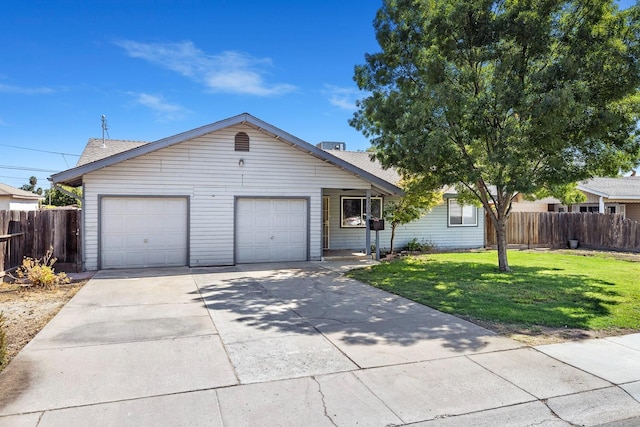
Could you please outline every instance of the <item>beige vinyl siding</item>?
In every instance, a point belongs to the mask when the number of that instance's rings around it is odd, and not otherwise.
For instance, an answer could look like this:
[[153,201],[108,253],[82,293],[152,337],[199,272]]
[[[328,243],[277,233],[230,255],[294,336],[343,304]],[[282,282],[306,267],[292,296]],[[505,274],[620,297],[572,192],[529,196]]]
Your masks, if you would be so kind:
[[[583,203],[591,204],[596,203],[594,204],[598,204],[600,199],[600,196],[591,193],[585,192],[583,192],[587,198],[588,199],[584,202]],[[605,203],[607,201],[606,197],[605,199]]]
[[640,222],[640,203],[630,203],[626,204],[626,210],[625,214],[626,218],[636,221]]
[[549,204],[547,203],[535,201],[523,201],[519,202],[512,202],[512,212],[549,212],[549,207],[548,209]]
[[[190,197],[190,261],[190,266],[227,265],[233,263],[234,231],[234,196],[256,197],[308,197],[310,201],[310,259],[321,258],[321,202],[322,188],[349,188],[366,189],[371,185],[358,177],[334,167],[287,144],[263,134],[247,126],[237,125],[90,173],[84,177],[85,253],[85,269],[97,269],[98,249],[98,195],[178,195]],[[234,152],[234,136],[242,130],[250,136],[250,152]],[[244,166],[239,166],[239,159],[244,160]]]
[[[484,209],[478,208],[478,225],[466,227],[448,227],[448,212],[446,202],[433,208],[425,217],[406,225],[397,227],[394,245],[396,249],[403,247],[415,237],[420,241],[430,242],[439,248],[476,248],[484,246]],[[330,196],[330,249],[341,249],[364,250],[366,246],[366,236],[364,228],[340,228],[340,196],[364,196],[363,192],[339,191],[325,191],[325,195]],[[391,229],[389,224],[385,224],[385,230],[380,232],[380,242],[381,248],[389,248],[390,244]],[[383,205],[395,199],[386,196],[383,200]],[[373,244],[375,241],[375,232],[371,232]]]

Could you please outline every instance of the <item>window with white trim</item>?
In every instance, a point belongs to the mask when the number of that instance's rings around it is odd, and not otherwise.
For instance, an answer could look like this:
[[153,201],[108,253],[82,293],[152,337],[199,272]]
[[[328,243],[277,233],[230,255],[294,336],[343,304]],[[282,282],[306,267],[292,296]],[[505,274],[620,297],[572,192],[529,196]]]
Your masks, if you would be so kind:
[[452,227],[463,226],[478,226],[477,215],[477,210],[476,206],[458,204],[457,199],[453,198],[448,199],[448,225]]
[[[341,196],[341,228],[366,228],[366,197]],[[382,198],[378,197],[371,197],[371,214],[373,218],[381,218],[382,214]]]

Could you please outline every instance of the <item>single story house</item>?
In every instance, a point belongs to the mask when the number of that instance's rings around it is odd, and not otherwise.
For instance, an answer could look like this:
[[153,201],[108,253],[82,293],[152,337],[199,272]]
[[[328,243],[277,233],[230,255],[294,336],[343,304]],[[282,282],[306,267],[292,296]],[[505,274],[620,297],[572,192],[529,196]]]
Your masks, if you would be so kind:
[[570,206],[572,212],[603,212],[607,213],[620,214],[624,217],[636,221],[640,221],[640,177],[632,176],[616,177],[612,178],[600,177],[584,181],[578,184],[577,188],[585,194],[587,198],[586,202]]
[[560,201],[551,197],[534,201],[519,200],[513,203],[512,211],[539,212],[583,212],[620,214],[625,218],[640,222],[640,177],[634,176],[619,177],[597,177],[578,183],[577,188],[585,194],[587,201],[569,206],[562,205]]
[[1,183],[0,184],[0,210],[9,210],[32,211],[39,209],[39,203],[43,196],[17,188]]
[[[367,153],[323,150],[249,114],[245,113],[151,143],[129,141],[91,140],[76,167],[51,176],[53,183],[83,188],[83,263],[86,270],[116,268],[187,265],[191,267],[261,262],[321,260],[325,250],[340,249],[365,250],[368,242],[373,243],[375,234],[364,220],[369,199],[372,217],[380,217],[385,203],[403,195],[397,184],[398,174],[370,161]],[[475,248],[484,246],[484,215],[481,208],[457,205],[455,194],[445,194],[445,204],[435,207],[426,217],[397,229],[396,248],[415,238],[442,248]],[[381,234],[381,247],[389,246],[390,230],[389,225]]]

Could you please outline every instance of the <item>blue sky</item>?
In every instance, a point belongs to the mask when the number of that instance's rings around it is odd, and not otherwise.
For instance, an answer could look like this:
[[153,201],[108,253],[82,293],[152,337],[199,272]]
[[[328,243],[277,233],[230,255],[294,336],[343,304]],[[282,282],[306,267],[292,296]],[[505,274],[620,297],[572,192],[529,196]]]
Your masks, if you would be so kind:
[[[148,0],[90,1],[3,1],[0,7],[0,182],[19,187],[35,174],[39,186],[48,187],[46,179],[51,173],[74,166],[88,138],[101,136],[101,114],[107,115],[110,138],[151,141],[176,134],[244,112],[248,112],[308,142],[344,141],[350,150],[367,149],[368,141],[346,123],[354,111],[354,102],[360,95],[352,79],[354,66],[364,62],[365,53],[379,50],[371,24],[381,0],[267,1],[250,0],[154,1]],[[632,4],[634,0],[621,0],[622,8]],[[34,149],[66,154],[42,153]]]

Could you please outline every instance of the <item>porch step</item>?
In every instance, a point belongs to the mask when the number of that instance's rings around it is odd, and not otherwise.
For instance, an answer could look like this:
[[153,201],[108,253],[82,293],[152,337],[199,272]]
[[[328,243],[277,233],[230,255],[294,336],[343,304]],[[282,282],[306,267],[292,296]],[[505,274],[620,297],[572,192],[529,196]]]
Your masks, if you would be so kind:
[[325,250],[323,253],[323,261],[351,261],[372,260],[371,256],[367,256],[365,253],[357,251],[341,250]]

